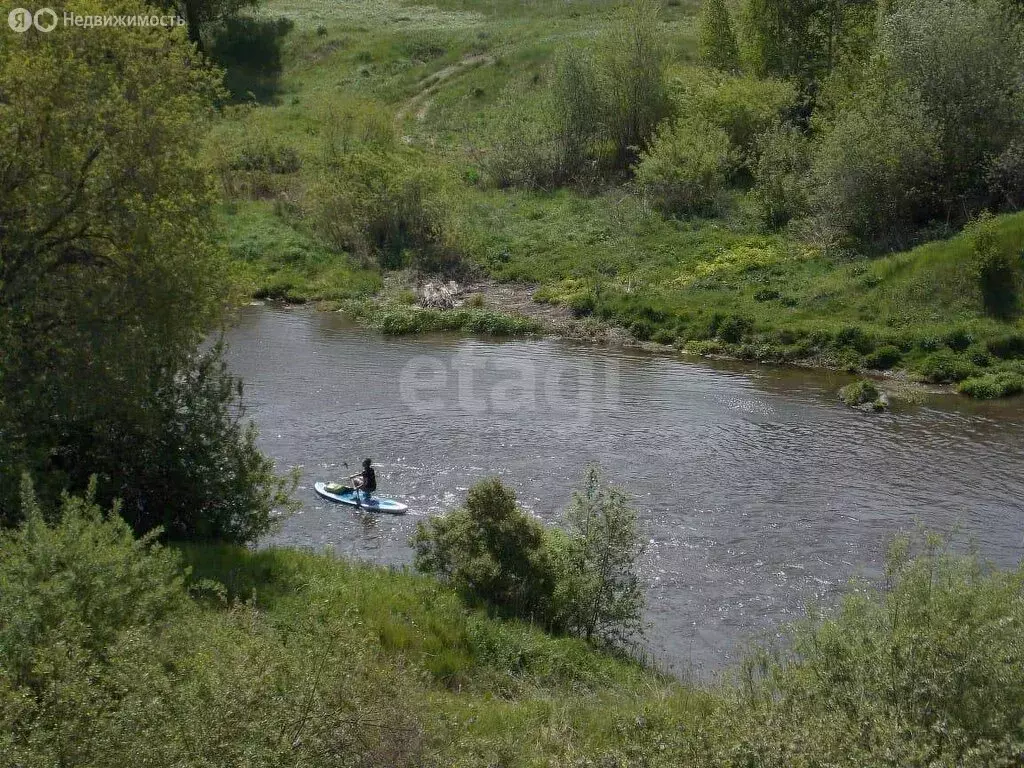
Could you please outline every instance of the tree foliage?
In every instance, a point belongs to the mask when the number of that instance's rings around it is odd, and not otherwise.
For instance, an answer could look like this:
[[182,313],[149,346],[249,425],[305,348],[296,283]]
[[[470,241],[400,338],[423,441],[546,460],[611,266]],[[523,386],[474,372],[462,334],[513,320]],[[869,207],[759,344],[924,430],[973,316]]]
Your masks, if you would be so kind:
[[736,71],[739,67],[739,48],[729,12],[723,0],[704,0],[698,20],[698,57],[706,65],[727,71]]
[[[231,406],[220,394],[234,386],[221,368],[216,376],[193,357],[196,347],[219,316],[224,289],[212,215],[215,198],[210,174],[197,157],[198,139],[219,91],[219,74],[199,62],[182,29],[112,27],[96,35],[60,27],[52,32],[9,37],[0,53],[0,322],[0,519],[18,519],[15,480],[25,470],[35,475],[43,498],[53,499],[62,488],[82,489],[92,473],[98,474],[100,499],[131,493],[133,521],[204,516],[235,519],[238,503],[199,493],[231,487],[199,478],[199,467],[221,468],[230,476],[246,475],[258,488],[241,498],[258,503],[249,510],[258,520],[269,517],[267,503],[285,489],[270,474],[265,460],[225,421],[221,426],[198,423],[198,414],[230,419]],[[75,12],[137,14],[139,6],[120,2],[87,2]],[[200,453],[185,454],[171,439],[198,433],[211,439],[189,443]],[[161,453],[178,468],[155,468],[139,460]],[[174,487],[150,481],[164,470],[175,479]],[[197,388],[189,384],[198,375],[221,383]],[[234,536],[213,524],[205,534]],[[185,512],[178,499],[199,505]],[[185,529],[172,526],[167,532],[186,535]],[[186,391],[198,399],[184,403]]]
[[644,598],[636,567],[641,548],[636,513],[620,490],[604,486],[596,468],[589,471],[583,489],[575,494],[565,516],[566,530],[548,530],[517,505],[514,493],[494,478],[480,482],[471,489],[464,508],[419,524],[411,543],[415,550],[415,568],[446,580],[468,601],[490,607],[502,615],[524,618],[557,632],[567,632],[592,640],[623,644],[640,632]]
[[638,0],[626,6],[600,43],[600,83],[605,102],[605,115],[607,135],[612,144],[616,166],[627,169],[647,145],[661,120],[670,113],[670,105],[665,79],[666,49],[658,25],[659,4],[653,0]]
[[5,766],[63,766],[97,768],[143,765],[167,768],[178,766],[329,766],[333,768],[386,768],[421,766],[419,726],[400,677],[376,656],[333,599],[312,610],[305,594],[299,610],[280,628],[253,604],[227,603],[222,585],[206,582],[196,585],[209,600],[190,600],[180,553],[159,547],[152,535],[137,540],[115,510],[106,511],[95,505],[93,486],[83,498],[66,497],[57,508],[40,503],[26,490],[26,520],[17,530],[0,532],[0,761]]
[[643,630],[641,622],[645,599],[637,568],[641,550],[637,513],[624,493],[617,488],[606,486],[597,467],[590,467],[587,472],[582,490],[575,491],[565,514],[567,537],[563,552],[558,583],[558,601],[562,611],[561,621],[568,631],[588,639],[598,639],[621,646]]
[[868,54],[874,34],[877,11],[874,0],[855,0],[851,3],[839,0],[745,0],[740,13],[741,53],[745,64],[754,74],[793,78],[801,83],[805,92],[813,93],[821,82],[842,62],[860,60]]
[[415,551],[415,565],[418,570],[444,578],[469,600],[492,606],[502,614],[533,619],[544,625],[551,625],[555,579],[549,552],[544,547],[544,532],[542,526],[517,505],[514,493],[494,477],[470,488],[465,507],[441,517],[418,523],[412,543]]
[[729,139],[724,131],[707,122],[694,119],[682,118],[661,129],[636,167],[635,183],[649,204],[669,215],[707,214],[712,211],[718,195],[725,186],[729,155]]
[[1024,593],[1021,570],[999,572],[970,557],[956,556],[932,537],[915,556],[909,539],[898,539],[890,551],[883,588],[859,590],[847,596],[836,613],[802,622],[793,630],[788,650],[755,652],[746,662],[733,700],[722,708],[706,729],[715,757],[708,764],[777,766],[808,765],[910,765],[1017,766],[1024,742],[1024,644],[1019,627],[1024,618]]
[[973,270],[976,277],[985,311],[990,315],[1002,320],[1009,320],[1016,316],[1020,308],[1020,272],[1024,255],[1000,242],[990,215],[986,212],[965,230],[971,242],[974,259]]

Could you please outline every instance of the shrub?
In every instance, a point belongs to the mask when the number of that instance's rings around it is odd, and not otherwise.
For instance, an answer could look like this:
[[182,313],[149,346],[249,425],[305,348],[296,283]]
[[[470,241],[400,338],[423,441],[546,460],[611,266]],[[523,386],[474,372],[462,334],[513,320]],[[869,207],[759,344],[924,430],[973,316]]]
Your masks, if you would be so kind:
[[558,563],[556,596],[561,626],[587,640],[598,639],[620,646],[641,632],[644,596],[637,570],[637,562],[642,550],[636,511],[621,490],[604,485],[598,468],[592,466],[587,472],[584,487],[575,493],[565,513],[567,536],[559,539]]
[[986,312],[996,318],[1005,320],[1013,317],[1019,311],[1020,278],[1018,273],[1021,257],[1014,248],[1000,243],[993,219],[987,213],[968,227],[967,232],[972,244],[974,262],[973,267]]
[[753,324],[749,318],[738,315],[727,315],[721,319],[716,328],[717,337],[723,341],[729,343],[738,343],[743,339],[745,335],[751,331]]
[[852,407],[867,405],[872,405],[879,409],[884,407],[880,392],[874,383],[868,380],[860,380],[840,388],[839,396],[843,403]]
[[[104,514],[91,500],[91,491],[84,499],[66,497],[57,516],[43,513],[27,491],[28,518],[19,530],[0,534],[0,716],[4,764],[34,766],[65,764],[111,768],[130,765],[284,765],[411,766],[424,764],[418,752],[418,727],[396,674],[374,658],[363,635],[354,632],[348,606],[338,611],[336,598],[302,602],[303,608],[281,622],[250,605],[222,603],[224,588],[205,580],[192,585],[212,596],[205,606],[187,598],[179,556],[154,544],[152,535],[138,542],[115,513]],[[44,516],[59,517],[51,526],[43,522]]]
[[968,378],[961,382],[957,389],[961,393],[979,399],[992,399],[1024,393],[1024,374],[1007,371],[1001,371]]
[[896,366],[902,360],[902,353],[897,347],[890,345],[885,345],[865,356],[864,363],[866,367],[877,370],[888,370]]
[[947,350],[942,350],[928,355],[918,366],[918,371],[926,381],[934,383],[942,383],[959,382],[973,375],[977,370],[976,366],[967,359],[962,356]]
[[966,350],[974,343],[975,339],[973,335],[968,331],[964,329],[955,329],[944,336],[943,341],[950,349],[958,352],[962,352]]
[[185,602],[182,572],[178,557],[155,543],[156,531],[136,541],[129,526],[119,517],[117,505],[106,515],[95,502],[96,482],[92,480],[84,497],[64,496],[53,526],[46,524],[43,512],[26,475],[22,492],[25,521],[17,530],[0,533],[0,617],[0,666],[16,685],[44,685],[45,671],[38,666],[43,648],[64,643],[95,660],[126,630],[160,622],[182,609]]
[[1024,138],[1018,138],[1012,142],[997,156],[992,160],[987,173],[986,182],[995,204],[1014,210],[1024,207]]
[[504,615],[528,618],[544,624],[552,624],[555,575],[549,552],[544,545],[543,526],[517,505],[514,493],[495,478],[479,482],[469,490],[465,507],[418,524],[411,543],[415,551],[414,563],[417,570],[438,576],[451,584],[468,601],[488,605]]
[[797,98],[792,83],[779,80],[699,71],[690,73],[685,81],[677,84],[674,97],[677,112],[683,116],[703,120],[725,131],[730,141],[732,165],[735,171],[753,162],[758,137],[778,125],[786,113],[790,111]]
[[860,243],[898,246],[903,243],[915,227],[928,221],[936,211],[931,184],[939,164],[939,139],[937,129],[920,100],[909,92],[895,90],[887,84],[869,86],[855,103],[841,111],[816,147],[812,164],[812,206],[828,229],[839,237],[848,237]]
[[729,12],[723,0],[706,0],[702,3],[698,21],[698,56],[703,63],[709,66],[728,71],[733,71],[739,69],[739,52],[736,38]]
[[906,538],[893,545],[885,571],[884,587],[848,593],[835,613],[813,618],[795,627],[786,651],[751,655],[745,663],[742,690],[707,723],[708,732],[728,736],[719,753],[720,763],[734,765],[921,765],[1010,766],[1018,764],[1024,717],[1024,650],[1018,626],[1024,619],[1024,593],[1021,570],[997,571],[970,557],[954,557],[938,541],[928,540],[916,558]]
[[700,121],[681,119],[661,129],[636,168],[636,185],[649,203],[664,213],[674,215],[705,213],[711,210],[725,183],[728,164],[728,138],[722,130]]
[[415,156],[396,153],[361,150],[349,154],[320,181],[313,193],[316,227],[337,247],[367,257],[374,256],[384,268],[403,267],[411,259],[419,268],[430,269],[450,267],[457,261],[452,208],[454,200],[438,170],[425,167]]
[[640,319],[630,324],[629,329],[630,333],[637,339],[641,341],[645,341],[650,339],[654,332],[654,328],[650,321]]
[[301,161],[297,152],[294,148],[283,145],[277,145],[267,140],[261,142],[245,144],[237,157],[230,164],[231,170],[256,171],[263,171],[279,174],[289,174],[297,172],[301,167]]
[[986,347],[989,352],[996,357],[1003,359],[1010,359],[1020,357],[1024,357],[1024,334],[1017,333],[1013,334],[1008,334],[990,339],[986,342]]
[[615,165],[622,170],[636,162],[638,152],[646,148],[660,122],[671,111],[665,79],[666,48],[658,25],[659,4],[653,0],[638,0],[623,7],[616,21],[600,42],[598,64],[601,90],[605,100],[604,122],[606,135],[612,146]]
[[784,226],[791,220],[804,214],[808,206],[808,188],[807,175],[810,163],[808,140],[792,126],[780,125],[758,136],[756,144],[756,160],[753,171],[754,185],[751,193],[759,217],[765,226],[772,229]]
[[841,347],[848,347],[853,349],[862,354],[867,354],[873,351],[875,347],[875,341],[873,337],[858,326],[848,326],[842,328],[836,332],[834,339],[836,346]]
[[570,48],[557,61],[552,78],[550,109],[554,126],[554,146],[556,166],[553,170],[559,183],[571,182],[588,183],[597,175],[600,151],[597,145],[601,138],[603,103],[598,78],[593,61],[577,48]]
[[958,219],[977,210],[978,203],[985,204],[988,160],[999,156],[1021,133],[1020,114],[1023,106],[1019,86],[1023,72],[1021,25],[999,4],[973,3],[968,0],[914,0],[900,5],[881,25],[878,45],[886,79],[918,94],[931,123],[936,126],[941,160],[937,180],[944,219]]

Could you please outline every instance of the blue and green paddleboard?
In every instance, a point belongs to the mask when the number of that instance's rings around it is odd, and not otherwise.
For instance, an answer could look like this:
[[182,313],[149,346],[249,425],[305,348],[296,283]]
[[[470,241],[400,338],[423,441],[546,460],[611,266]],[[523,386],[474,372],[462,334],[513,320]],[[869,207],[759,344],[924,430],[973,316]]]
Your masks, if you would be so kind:
[[315,482],[314,487],[317,494],[323,498],[333,502],[365,510],[393,514],[403,514],[408,510],[408,506],[392,499],[378,497],[371,495],[368,501],[363,495],[357,493],[352,487],[330,482]]

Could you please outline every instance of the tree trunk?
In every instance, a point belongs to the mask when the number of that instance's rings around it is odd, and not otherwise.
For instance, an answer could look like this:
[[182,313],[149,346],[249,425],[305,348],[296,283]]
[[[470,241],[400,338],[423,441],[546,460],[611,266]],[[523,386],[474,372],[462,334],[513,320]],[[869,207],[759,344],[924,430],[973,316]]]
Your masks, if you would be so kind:
[[195,44],[200,53],[205,53],[202,38],[202,34],[201,24],[199,19],[198,4],[201,0],[183,0],[183,7],[190,40]]

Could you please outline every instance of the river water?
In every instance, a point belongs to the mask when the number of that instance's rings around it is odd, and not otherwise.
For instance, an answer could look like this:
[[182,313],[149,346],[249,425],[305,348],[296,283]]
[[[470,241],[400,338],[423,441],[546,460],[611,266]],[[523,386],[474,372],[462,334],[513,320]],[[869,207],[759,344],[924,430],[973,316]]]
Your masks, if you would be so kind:
[[[877,578],[890,537],[919,525],[974,542],[983,554],[1003,566],[1015,565],[1024,553],[1024,405],[1020,400],[981,404],[942,394],[886,414],[866,414],[843,407],[835,396],[846,377],[798,370],[688,360],[554,339],[492,341],[449,335],[392,339],[354,326],[336,313],[262,306],[243,307],[227,336],[230,368],[247,381],[246,400],[261,432],[260,445],[282,468],[301,467],[300,510],[266,544],[298,545],[391,565],[411,562],[407,543],[416,521],[457,506],[475,480],[495,474],[516,489],[522,504],[545,521],[556,522],[588,463],[596,462],[635,498],[647,543],[642,569],[648,593],[648,646],[662,664],[678,672],[704,675],[728,665],[748,638],[772,633],[811,604],[832,604],[852,577]],[[411,505],[407,516],[365,516],[318,500],[311,483],[353,473],[366,455],[377,465],[379,492]]]

